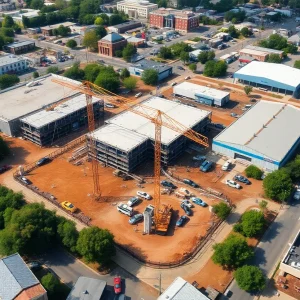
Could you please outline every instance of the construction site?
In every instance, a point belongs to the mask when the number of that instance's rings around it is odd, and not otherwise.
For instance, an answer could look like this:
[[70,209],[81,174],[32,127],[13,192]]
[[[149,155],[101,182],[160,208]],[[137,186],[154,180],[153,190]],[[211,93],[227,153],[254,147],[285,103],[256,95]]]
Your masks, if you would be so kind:
[[[219,164],[214,167],[213,171],[205,174],[199,170],[200,163],[192,159],[197,154],[207,155],[210,160],[216,161],[221,158],[210,153],[212,139],[218,132],[212,131],[211,120],[217,117],[225,115],[229,125],[232,121],[223,111],[212,117],[211,108],[203,106],[199,108],[186,105],[182,102],[169,100],[158,97],[151,97],[140,102],[113,94],[89,83],[80,84],[74,81],[52,76],[50,80],[60,94],[63,88],[63,96],[59,101],[55,101],[38,110],[20,118],[19,127],[28,141],[22,141],[26,145],[30,141],[40,146],[47,145],[47,139],[52,141],[73,131],[75,122],[83,125],[88,124],[88,134],[84,135],[69,148],[58,148],[55,155],[47,154],[51,162],[37,168],[36,155],[24,169],[24,174],[30,181],[34,191],[50,195],[58,204],[64,201],[70,201],[78,210],[74,216],[81,214],[88,217],[88,224],[108,229],[113,233],[118,244],[141,260],[155,264],[175,264],[189,257],[206,239],[215,229],[219,222],[211,211],[211,206],[224,200],[229,206],[241,200],[241,193],[237,190],[231,190],[223,183],[224,179]],[[177,221],[185,213],[181,205],[185,195],[180,194],[179,190],[189,190],[188,198],[199,197],[206,203],[206,207],[193,204],[192,213],[184,227],[175,226]],[[120,203],[126,204],[132,197],[136,197],[140,193],[147,193],[150,197],[149,201],[139,196],[139,203],[132,208],[132,215],[143,214],[145,221],[130,225],[128,215],[122,214],[117,209]],[[104,102],[115,104],[119,107],[114,117],[106,118],[102,127],[97,128],[96,121],[102,116]],[[261,192],[261,184],[254,182],[251,186],[243,188],[243,197],[254,197]],[[177,186],[176,190],[160,186],[162,180],[170,181]],[[194,181],[199,187],[188,186],[183,182],[187,178]],[[147,210],[150,204],[154,209],[153,215]],[[72,104],[72,111],[69,107],[72,101],[78,101],[78,106]],[[45,132],[49,133],[50,138],[41,135]],[[64,123],[68,129],[63,129]],[[20,173],[15,173],[18,179]]]

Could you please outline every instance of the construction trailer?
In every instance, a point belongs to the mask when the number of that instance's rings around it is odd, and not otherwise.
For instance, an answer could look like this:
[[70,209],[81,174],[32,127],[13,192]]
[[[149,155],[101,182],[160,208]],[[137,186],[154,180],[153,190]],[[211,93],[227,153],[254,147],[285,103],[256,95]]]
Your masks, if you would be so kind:
[[[78,94],[62,103],[57,105],[54,109],[50,110],[45,109],[32,114],[24,118],[20,119],[22,134],[24,138],[42,147],[51,145],[58,139],[78,130],[87,125],[88,121],[85,95]],[[97,120],[103,118],[104,112],[104,104],[103,100],[93,99],[93,107],[94,119]]]
[[[154,152],[155,129],[153,124],[149,120],[130,111],[126,111],[106,121],[106,125],[96,130],[89,137],[95,141],[97,152],[97,159],[106,165],[126,172],[131,172],[149,158],[153,158]],[[188,106],[184,104],[157,97],[152,97],[141,103],[152,108],[161,110],[177,121],[182,124],[188,129],[192,129],[199,133],[204,133],[211,120],[211,112]],[[168,128],[162,127],[161,150],[161,161],[162,165],[168,165],[184,152],[191,141],[183,135]]]

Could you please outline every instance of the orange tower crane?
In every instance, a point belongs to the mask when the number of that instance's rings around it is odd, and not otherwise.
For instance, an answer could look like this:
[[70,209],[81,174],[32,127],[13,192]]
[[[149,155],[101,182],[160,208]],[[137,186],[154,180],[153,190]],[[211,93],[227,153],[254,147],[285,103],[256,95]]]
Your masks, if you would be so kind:
[[[131,112],[141,116],[149,120],[155,127],[155,142],[154,165],[154,197],[155,211],[154,215],[156,230],[159,231],[166,231],[170,220],[170,208],[165,205],[161,204],[160,197],[160,185],[161,163],[161,137],[162,127],[165,127],[185,136],[191,140],[205,147],[209,147],[208,138],[183,125],[163,112],[159,110],[140,103],[136,103],[93,84],[89,82],[84,82],[80,85],[74,83],[63,79],[54,78],[52,81],[69,88],[85,94],[87,98],[87,103],[92,103],[91,99],[93,96],[103,100],[107,100],[112,103],[117,105]],[[89,130],[91,133],[94,126],[89,126],[93,121],[93,115],[92,110],[90,110],[88,105]],[[93,160],[97,165],[96,158],[96,148],[94,143],[90,148],[93,155]],[[99,185],[99,177],[93,168],[94,186],[97,181]]]

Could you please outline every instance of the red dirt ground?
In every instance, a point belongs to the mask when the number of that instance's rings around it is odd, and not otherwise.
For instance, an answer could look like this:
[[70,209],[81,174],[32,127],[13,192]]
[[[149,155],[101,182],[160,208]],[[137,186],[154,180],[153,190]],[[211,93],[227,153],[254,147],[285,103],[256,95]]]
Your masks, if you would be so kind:
[[279,269],[275,277],[276,279],[276,286],[278,290],[295,298],[296,299],[300,299],[300,292],[297,292],[297,289],[294,287],[300,288],[300,280],[297,278],[289,274],[288,274],[284,277],[286,281],[284,285],[285,285],[286,288],[283,288],[283,284],[279,282],[278,277],[278,276],[281,271]]
[[[138,188],[135,181],[123,181],[119,178],[112,175],[112,169],[108,168],[100,167],[100,180],[103,197],[112,196],[113,198],[108,202],[102,203],[94,201],[90,195],[93,191],[90,163],[86,162],[80,166],[75,166],[66,161],[70,154],[65,154],[49,164],[35,170],[27,176],[39,189],[53,194],[58,198],[60,202],[67,200],[71,202],[86,214],[92,218],[92,224],[100,227],[109,229],[115,236],[116,241],[134,251],[141,257],[145,259],[157,262],[169,262],[176,261],[191,250],[195,245],[200,237],[204,235],[210,223],[211,214],[207,208],[197,207],[193,208],[194,214],[183,228],[176,228],[174,224],[179,215],[183,214],[179,200],[173,195],[170,196],[162,195],[162,202],[166,204],[171,204],[174,210],[174,216],[169,231],[168,235],[164,237],[155,235],[143,235],[143,223],[137,226],[133,226],[128,223],[128,217],[118,212],[115,206],[120,201],[126,202],[128,197],[136,195]],[[148,204],[153,204],[154,200],[147,201],[145,200],[133,209],[137,212],[141,213]],[[153,187],[152,180],[148,180],[143,190],[153,195]],[[201,196],[210,205],[217,202]]]

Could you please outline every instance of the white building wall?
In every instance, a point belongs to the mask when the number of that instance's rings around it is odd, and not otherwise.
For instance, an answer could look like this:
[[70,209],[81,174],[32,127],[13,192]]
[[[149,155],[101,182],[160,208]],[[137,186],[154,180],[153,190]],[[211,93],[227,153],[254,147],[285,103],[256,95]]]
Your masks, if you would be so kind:
[[26,59],[22,59],[22,60],[11,62],[13,63],[9,63],[9,62],[4,65],[1,65],[0,68],[0,75],[13,72],[17,72],[22,71],[27,69],[29,65],[29,63]]
[[[246,146],[242,145],[238,145],[222,142],[215,141],[222,144],[226,146],[226,147],[221,146],[216,144],[213,140],[212,149],[213,151],[217,153],[225,156],[234,159],[236,153],[240,155],[242,155],[251,158],[251,164],[256,165],[256,166],[265,170],[272,171],[277,170],[280,166],[276,164],[271,162],[272,160],[264,155],[253,150]],[[262,157],[260,158],[262,159],[257,158],[256,156]]]

